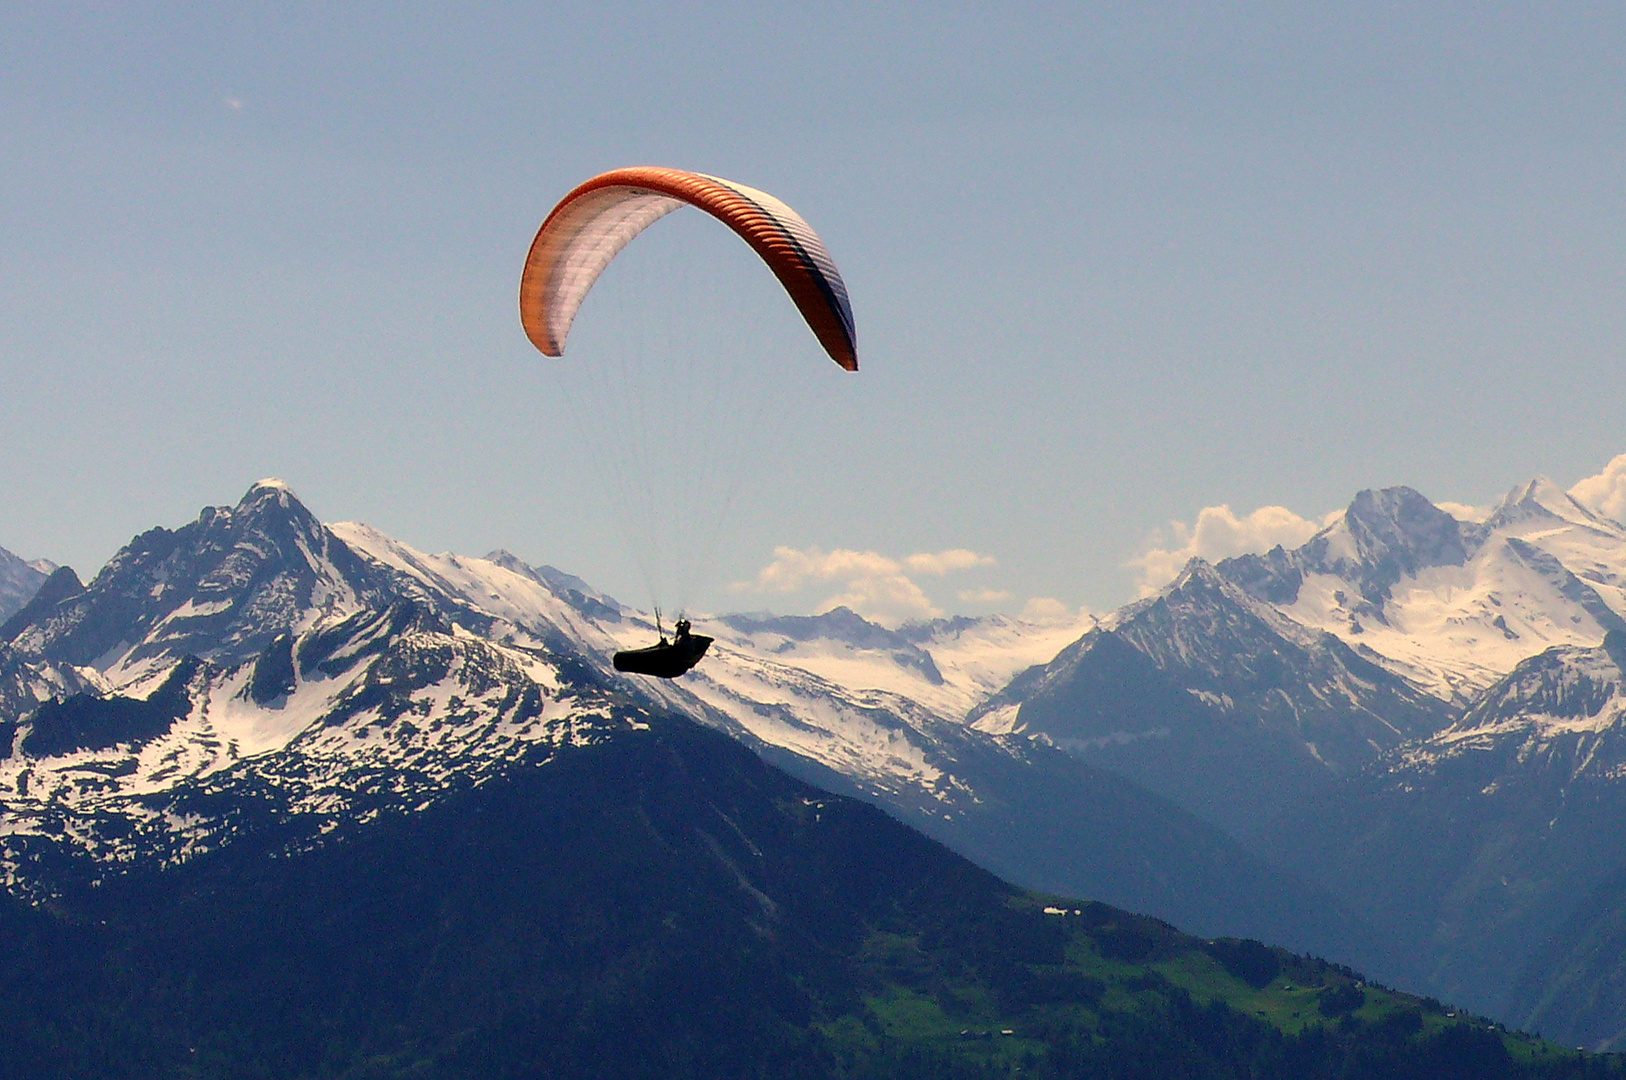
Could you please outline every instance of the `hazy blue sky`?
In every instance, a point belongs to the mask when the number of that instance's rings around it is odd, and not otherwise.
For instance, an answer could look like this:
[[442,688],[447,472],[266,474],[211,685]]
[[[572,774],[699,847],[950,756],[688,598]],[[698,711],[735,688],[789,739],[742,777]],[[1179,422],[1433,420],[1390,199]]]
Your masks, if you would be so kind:
[[[767,417],[776,452],[742,465],[742,497],[695,601],[707,607],[806,609],[847,588],[919,588],[938,610],[1016,609],[1035,595],[1106,608],[1135,594],[1134,558],[1206,507],[1279,505],[1316,520],[1364,487],[1410,484],[1436,499],[1480,504],[1539,471],[1568,487],[1626,450],[1626,9],[1619,4],[1222,4],[966,5],[623,5],[488,5],[473,13],[406,4],[5,5],[0,26],[0,546],[92,571],[135,532],[235,500],[256,477],[281,475],[323,519],[362,519],[421,548],[479,554],[499,545],[644,600],[603,499],[592,441],[617,439],[613,420],[568,421],[555,370],[526,343],[514,313],[518,274],[536,225],[562,193],[593,172],[630,163],[668,164],[722,175],[779,194],[819,229],[847,278],[857,319],[862,372],[835,371],[742,245],[705,219],[656,225],[645,258],[606,278],[583,311],[566,361],[588,362],[628,339],[740,361],[771,353],[789,374]],[[772,565],[768,579],[797,591],[727,590]]]

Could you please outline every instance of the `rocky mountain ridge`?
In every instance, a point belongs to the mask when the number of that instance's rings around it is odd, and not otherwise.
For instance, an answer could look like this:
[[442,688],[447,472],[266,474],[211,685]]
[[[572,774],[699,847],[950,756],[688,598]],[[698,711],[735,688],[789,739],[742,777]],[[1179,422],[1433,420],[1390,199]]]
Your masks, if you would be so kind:
[[1544,477],[1512,489],[1482,522],[1458,521],[1407,487],[1360,493],[1342,516],[1298,549],[1226,559],[1218,571],[1303,626],[1324,630],[1438,697],[1463,705],[1522,660],[1553,645],[1595,646],[1609,629],[1626,629],[1626,527],[1586,508]]
[[66,876],[105,876],[135,862],[184,860],[228,842],[245,828],[280,827],[316,838],[344,823],[415,812],[490,776],[545,765],[560,749],[613,738],[673,710],[725,731],[807,779],[872,801],[1006,873],[1040,884],[1110,898],[1213,931],[1234,930],[1342,955],[1358,936],[1334,903],[1158,797],[1026,740],[1007,742],[965,727],[963,713],[982,696],[1077,634],[1077,627],[994,619],[916,628],[906,638],[839,611],[812,620],[702,621],[719,640],[701,670],[678,684],[624,677],[609,666],[611,652],[653,638],[651,621],[570,575],[495,552],[485,559],[425,554],[358,523],[320,524],[280,482],[260,482],[235,507],[206,509],[193,524],[141,534],[86,585],[69,576],[13,618],[1,651],[12,702],[0,726],[0,867],[11,890],[37,898]]
[[1507,990],[1524,958],[1563,926],[1587,892],[1626,862],[1619,824],[1626,816],[1626,766],[1619,747],[1622,617],[1626,612],[1626,528],[1582,506],[1547,480],[1518,486],[1480,521],[1458,520],[1408,488],[1361,492],[1340,517],[1302,546],[1208,564],[1196,559],[1158,595],[1121,608],[1045,664],[1022,674],[970,714],[974,726],[1052,745],[1158,792],[1334,894],[1365,918],[1396,933],[1391,953],[1406,984],[1498,1014],[1515,1008]]
[[1149,911],[1203,932],[1243,933],[1314,950],[1493,1013],[1504,1008],[1510,955],[1501,938],[1533,942],[1558,931],[1576,901],[1566,888],[1602,881],[1626,855],[1606,842],[1617,810],[1619,685],[1614,622],[1626,608],[1626,531],[1539,480],[1517,489],[1480,523],[1455,519],[1407,488],[1360,493],[1340,520],[1298,549],[1191,566],[1160,594],[1104,617],[1043,624],[1001,617],[945,620],[888,631],[842,609],[815,616],[696,618],[717,641],[705,664],[677,683],[623,678],[608,667],[609,653],[653,639],[653,621],[571,575],[497,551],[483,559],[422,553],[359,523],[320,524],[280,482],[256,484],[235,508],[212,508],[184,528],[144,532],[87,584],[59,570],[0,631],[0,858],[12,890],[38,896],[55,874],[112,872],[132,859],[185,860],[259,819],[304,822],[310,836],[371,816],[408,814],[484,777],[545,764],[560,748],[605,740],[673,710],[727,732],[806,781],[869,800],[1018,882]]
[[1335,635],[1301,626],[1200,560],[1194,560],[1178,579],[1157,596],[1121,609],[1042,667],[1027,673],[973,712],[973,723],[1045,742],[1130,777],[1247,839],[1297,802],[1331,787],[1389,750],[1440,729],[1454,716],[1450,707],[1352,649]]

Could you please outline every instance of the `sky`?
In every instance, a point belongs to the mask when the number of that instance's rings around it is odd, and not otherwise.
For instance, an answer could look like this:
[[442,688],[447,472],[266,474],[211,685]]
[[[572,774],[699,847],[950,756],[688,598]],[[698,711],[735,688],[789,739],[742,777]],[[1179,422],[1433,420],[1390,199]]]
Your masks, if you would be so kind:
[[[1134,597],[1185,557],[1301,538],[1363,488],[1409,484],[1435,500],[1480,507],[1538,473],[1602,500],[1626,496],[1626,186],[1626,10],[1617,4],[652,5],[7,4],[0,21],[0,547],[92,572],[135,533],[235,501],[259,477],[281,476],[323,520],[363,520],[420,549],[480,555],[496,547],[576,573],[628,603],[808,612],[842,599],[883,620],[951,613],[1103,611]],[[588,175],[626,164],[664,164],[723,176],[775,193],[819,230],[846,278],[858,326],[860,372],[830,366],[769,275],[728,231],[691,210],[661,222],[625,252],[588,297],[561,362],[537,355],[518,327],[515,294],[529,240],[553,203]],[[630,512],[626,468],[651,459],[667,472],[658,513]],[[667,371],[627,392],[593,381],[631,356],[655,356]],[[705,564],[678,586],[651,586],[650,559]]]

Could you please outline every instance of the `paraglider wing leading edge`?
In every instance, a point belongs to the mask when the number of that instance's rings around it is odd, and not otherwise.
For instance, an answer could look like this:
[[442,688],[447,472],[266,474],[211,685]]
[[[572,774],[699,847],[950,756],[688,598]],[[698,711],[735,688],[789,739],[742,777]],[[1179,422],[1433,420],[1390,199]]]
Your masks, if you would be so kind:
[[547,217],[532,244],[521,281],[519,314],[528,337],[543,354],[560,357],[573,321],[589,289],[615,256],[649,225],[685,205],[695,206],[726,224],[751,246],[782,284],[822,346],[836,363],[848,371],[857,371],[856,338],[852,312],[844,283],[821,239],[793,209],[767,193],[713,176],[660,167],[633,167],[610,171],[588,180],[566,196]]

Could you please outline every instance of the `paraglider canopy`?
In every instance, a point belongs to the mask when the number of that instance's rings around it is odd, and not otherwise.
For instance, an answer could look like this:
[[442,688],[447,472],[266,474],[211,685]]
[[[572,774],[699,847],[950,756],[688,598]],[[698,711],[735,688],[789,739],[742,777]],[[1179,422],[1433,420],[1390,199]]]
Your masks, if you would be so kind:
[[[765,192],[713,176],[669,168],[637,167],[613,170],[587,180],[564,197],[547,216],[531,245],[520,284],[520,316],[527,338],[546,356],[561,357],[574,320],[591,288],[617,255],[655,221],[687,205],[700,209],[741,237],[780,282],[824,351],[846,372],[858,370],[854,321],[846,287],[822,240],[792,208]],[[696,377],[704,363],[694,363],[679,349],[644,350],[640,345],[607,363],[581,365],[585,375],[600,377],[609,393],[602,401],[570,409],[571,417],[626,415],[612,439],[596,440],[590,462],[608,473],[607,494],[622,497],[629,542],[644,573],[659,623],[664,563],[689,563],[689,585],[713,550],[722,515],[737,487],[739,462],[767,440],[746,438],[750,416],[767,416],[771,394],[740,392],[740,380]],[[615,669],[671,679],[690,671],[704,656],[713,639],[691,634],[686,619],[674,640],[614,654]],[[746,404],[717,413],[726,423],[679,423],[683,405],[730,393]],[[668,424],[680,432],[705,431],[705,446],[674,451],[653,441]],[[660,278],[663,288],[714,269],[692,259]],[[683,537],[679,543],[662,542],[671,532]],[[763,367],[750,362],[741,367],[754,374]],[[716,482],[731,473],[735,484]],[[625,321],[638,326],[641,314]]]
[[545,356],[561,356],[575,315],[596,279],[621,250],[649,225],[685,205],[696,206],[730,227],[751,246],[780,281],[827,354],[846,371],[857,371],[855,327],[846,288],[822,240],[793,209],[767,193],[717,177],[675,169],[645,166],[613,170],[590,179],[565,196],[544,221],[530,249],[520,287],[520,318],[529,339]]

